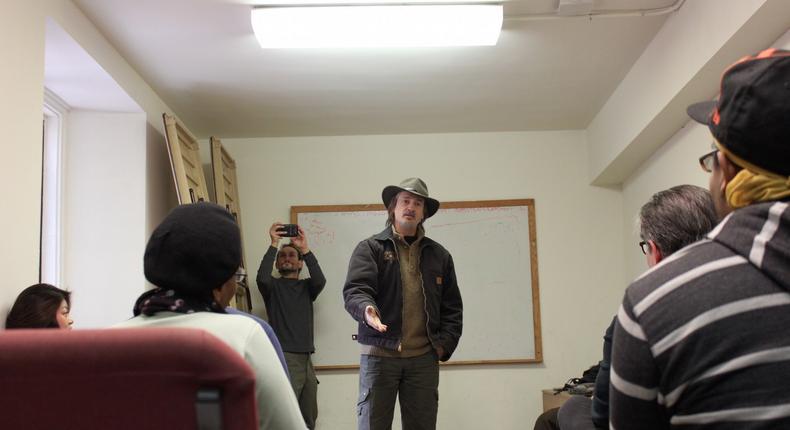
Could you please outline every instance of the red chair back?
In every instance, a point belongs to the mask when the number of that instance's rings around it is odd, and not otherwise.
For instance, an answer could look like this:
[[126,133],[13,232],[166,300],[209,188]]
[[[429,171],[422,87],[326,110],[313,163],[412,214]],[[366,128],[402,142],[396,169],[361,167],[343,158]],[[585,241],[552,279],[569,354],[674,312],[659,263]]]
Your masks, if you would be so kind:
[[176,429],[221,428],[227,430],[257,428],[254,373],[241,356],[217,338],[201,330],[178,328],[144,328],[136,329],[76,330],[70,331],[51,329],[0,331],[0,427],[11,429]]

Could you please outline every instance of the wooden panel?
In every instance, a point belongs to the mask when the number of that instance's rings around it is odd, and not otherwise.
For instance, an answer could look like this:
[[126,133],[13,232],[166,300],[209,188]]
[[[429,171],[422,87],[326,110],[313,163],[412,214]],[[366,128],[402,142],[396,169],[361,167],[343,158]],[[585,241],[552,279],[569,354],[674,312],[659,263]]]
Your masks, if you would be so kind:
[[[210,136],[212,171],[214,186],[214,198],[216,203],[224,207],[233,215],[243,235],[237,177],[235,161],[225,149],[218,138]],[[248,281],[245,281],[238,290],[235,299],[230,305],[248,313],[252,309],[250,292]],[[242,238],[242,267],[246,269],[246,258]]]
[[168,152],[179,204],[192,203],[210,200],[199,152],[199,145],[196,138],[175,118],[167,114],[163,114]]

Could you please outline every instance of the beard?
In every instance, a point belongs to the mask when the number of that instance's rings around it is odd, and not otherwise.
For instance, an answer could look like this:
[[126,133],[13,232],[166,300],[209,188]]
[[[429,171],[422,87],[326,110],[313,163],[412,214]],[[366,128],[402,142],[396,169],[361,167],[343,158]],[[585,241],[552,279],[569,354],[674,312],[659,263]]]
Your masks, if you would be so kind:
[[295,273],[299,272],[298,271],[296,268],[292,267],[282,267],[284,268],[279,268],[277,269],[280,274],[283,275],[289,275]]
[[416,228],[419,223],[418,221],[414,220],[400,220],[398,223],[400,227],[404,228],[405,229],[411,229]]
[[419,226],[420,222],[416,220],[398,220],[397,223],[397,231],[401,234],[405,236],[413,236],[417,234],[417,230]]

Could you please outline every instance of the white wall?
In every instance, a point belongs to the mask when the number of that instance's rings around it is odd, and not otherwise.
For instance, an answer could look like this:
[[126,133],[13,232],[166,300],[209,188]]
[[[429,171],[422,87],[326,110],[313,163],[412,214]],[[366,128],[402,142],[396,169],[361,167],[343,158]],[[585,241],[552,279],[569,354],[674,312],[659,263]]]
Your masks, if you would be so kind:
[[104,113],[71,111],[68,116],[68,134],[64,148],[64,197],[63,220],[64,245],[63,287],[72,291],[72,317],[77,328],[104,327],[131,317],[131,309],[135,299],[146,289],[142,268],[142,259],[146,238],[146,121],[144,113]]
[[[288,219],[290,205],[378,203],[382,188],[410,176],[420,176],[427,182],[431,195],[445,201],[466,200],[534,198],[536,203],[537,240],[544,361],[542,365],[502,366],[472,366],[441,371],[439,429],[521,429],[530,427],[541,409],[540,389],[561,385],[600,359],[601,338],[621,298],[625,278],[622,268],[622,200],[620,191],[588,186],[584,132],[559,132],[452,134],[256,139],[223,139],[223,143],[237,161],[246,252],[250,268],[255,271],[269,242],[268,229],[273,221]],[[319,376],[319,423],[321,430],[354,428],[358,379],[356,372],[322,372]],[[259,292],[254,291],[254,309],[261,314],[263,306]]]

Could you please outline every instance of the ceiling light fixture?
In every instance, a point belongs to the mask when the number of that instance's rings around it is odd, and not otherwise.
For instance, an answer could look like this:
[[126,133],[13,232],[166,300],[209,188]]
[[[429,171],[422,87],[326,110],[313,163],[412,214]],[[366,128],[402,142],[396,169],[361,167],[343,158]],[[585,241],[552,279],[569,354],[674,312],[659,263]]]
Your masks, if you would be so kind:
[[496,45],[502,24],[503,14],[501,4],[403,4],[395,5],[292,6],[258,7],[252,8],[252,23],[255,34],[262,48],[329,48],[352,47],[420,47],[455,46],[491,46]]

